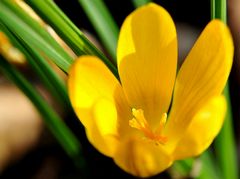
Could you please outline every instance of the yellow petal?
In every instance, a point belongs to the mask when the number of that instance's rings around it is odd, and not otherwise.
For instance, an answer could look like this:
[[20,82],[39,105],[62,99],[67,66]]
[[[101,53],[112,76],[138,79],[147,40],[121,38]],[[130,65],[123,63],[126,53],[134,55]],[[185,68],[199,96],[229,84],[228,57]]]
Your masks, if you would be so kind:
[[76,61],[69,71],[68,88],[71,103],[78,117],[86,129],[87,136],[89,140],[99,151],[108,156],[111,156],[113,151],[117,144],[117,116],[117,110],[115,104],[115,95],[118,96],[116,93],[121,87],[118,81],[102,62],[96,57],[88,56],[83,56],[76,60]]
[[223,96],[219,96],[211,99],[194,117],[186,132],[183,137],[179,142],[174,152],[174,159],[177,160],[199,155],[201,153],[209,147],[213,140],[219,132],[223,124],[224,119],[226,111],[226,101],[224,97]]
[[162,146],[158,145],[151,141],[140,139],[137,140],[133,138],[131,138],[120,144],[117,151],[114,156],[114,160],[118,166],[119,166],[124,170],[129,173],[133,175],[143,177],[147,177],[155,175],[161,172],[167,168],[172,164],[172,161],[171,156],[166,153]]
[[176,73],[177,55],[177,43],[175,26],[168,12],[161,7],[153,3],[151,3],[138,9],[129,15],[124,22],[120,31],[120,35],[118,43],[117,55],[119,72],[122,85],[128,101],[131,106],[137,109],[143,109],[147,120],[152,127],[157,125],[163,113],[167,112],[170,102]]
[[165,132],[169,139],[169,143],[173,148],[175,143],[180,139],[196,113],[205,103],[213,97],[221,94],[225,85],[231,69],[233,57],[233,44],[230,32],[225,24],[218,20],[212,20],[206,27],[190,52],[180,70],[177,77],[174,92],[172,107],[171,111]]

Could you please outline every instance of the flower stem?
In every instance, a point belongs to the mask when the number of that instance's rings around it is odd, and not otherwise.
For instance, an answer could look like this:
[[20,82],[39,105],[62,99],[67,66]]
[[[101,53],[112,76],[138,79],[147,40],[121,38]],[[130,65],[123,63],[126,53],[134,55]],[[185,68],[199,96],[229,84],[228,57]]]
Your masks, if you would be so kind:
[[[216,139],[214,144],[216,148],[216,152],[220,167],[224,178],[238,179],[238,166],[237,159],[236,144],[234,138],[233,128],[232,121],[233,121],[232,114],[232,110],[228,82],[224,90],[224,94],[227,100],[228,105],[228,109],[225,121],[222,129],[220,133]],[[211,4],[212,18],[213,19],[217,18],[221,20],[225,23],[227,23],[227,13],[226,0],[212,0]]]
[[224,178],[238,179],[238,167],[237,158],[236,143],[234,139],[233,126],[233,121],[231,108],[231,104],[229,91],[229,87],[228,84],[225,88],[224,93],[228,103],[228,109],[224,124],[221,131],[215,141],[214,146],[215,144],[217,158]]
[[132,0],[132,2],[136,9],[137,8],[141,6],[150,2],[152,1],[150,0]]
[[211,18],[214,19],[216,18],[221,20],[225,23],[227,23],[227,16],[226,12],[227,14],[226,0],[211,0]]
[[200,160],[202,161],[201,170],[201,171],[200,175],[195,179],[219,179],[224,178],[221,176],[221,172],[219,170],[218,166],[216,165],[216,161],[214,160],[214,156],[210,149],[206,151],[200,156]]

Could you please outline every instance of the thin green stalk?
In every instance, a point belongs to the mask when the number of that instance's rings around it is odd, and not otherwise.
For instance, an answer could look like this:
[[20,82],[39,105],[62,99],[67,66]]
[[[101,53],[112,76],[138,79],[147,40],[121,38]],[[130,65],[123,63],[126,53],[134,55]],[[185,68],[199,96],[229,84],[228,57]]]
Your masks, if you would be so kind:
[[26,0],[25,2],[29,4],[37,14],[53,28],[72,49],[77,55],[90,54],[91,52],[86,45],[82,39],[83,34],[80,30],[79,33],[80,38],[79,39],[78,34],[75,33],[75,28],[77,29],[63,12],[56,6],[54,2],[46,0],[40,0],[42,1],[36,0]]
[[226,0],[211,0],[211,18],[214,19],[216,18],[222,20],[225,24],[227,21],[227,7]]
[[75,161],[77,165],[83,169],[84,169],[85,165],[85,162],[82,156],[81,146],[79,142],[72,132],[69,129],[63,122],[61,119],[52,109],[46,102],[37,92],[35,88],[29,83],[19,71],[12,66],[0,55],[0,70],[12,81],[17,85],[19,89],[21,89],[24,94],[29,98],[38,110],[39,112],[42,116],[45,123],[50,130],[59,142],[60,144],[69,156]]
[[174,163],[170,170],[169,169],[170,174],[172,177],[173,179],[175,175],[177,179],[178,178],[185,178],[189,176],[191,171],[193,167],[194,159],[192,158],[188,158],[190,159],[181,160],[174,162]]
[[[224,94],[227,100],[228,109],[224,124],[222,129],[220,133],[216,139],[214,144],[216,149],[217,158],[224,178],[228,179],[237,179],[238,177],[238,165],[237,160],[236,143],[234,139],[233,126],[232,122],[233,120],[232,113],[231,108],[232,110],[231,103],[229,89],[229,85],[227,84],[224,91]],[[211,8],[213,12],[212,15],[212,19],[216,18],[221,19],[225,24],[227,20],[227,13],[226,0],[212,0],[211,4],[212,6]]]
[[[227,83],[224,93],[227,99],[228,103],[228,110],[224,125],[221,132],[220,133],[216,139],[214,143],[215,144],[217,156],[219,163],[221,171],[219,169],[214,161],[214,157],[212,155],[209,151],[207,151],[203,154],[202,154],[200,158],[202,162],[202,169],[200,175],[196,178],[201,179],[210,179],[208,178],[215,179],[223,178],[226,179],[237,179],[238,177],[237,162],[236,155],[237,157],[236,148],[233,133],[232,121],[231,106],[229,91]],[[217,18],[222,20],[222,21],[226,23],[226,1],[224,0],[221,1],[217,0],[212,0],[211,3],[211,18],[213,19]],[[181,169],[185,169],[183,166]]]
[[72,62],[72,60],[69,56],[63,49],[49,33],[35,20],[31,17],[21,8],[13,1],[11,0],[2,0],[2,4],[3,2],[6,7],[7,7],[19,17],[20,17],[22,21],[28,25],[30,27],[46,41],[60,54],[65,58],[71,62]]
[[152,1],[150,0],[132,0],[132,2],[136,9],[137,8],[141,6],[150,2]]
[[67,93],[66,87],[64,83],[60,78],[54,71],[52,67],[50,65],[38,52],[22,41],[7,29],[4,25],[0,23],[0,30],[2,30],[8,37],[13,44],[15,46],[26,56],[27,60],[38,77],[41,79],[45,86],[57,100],[60,103],[65,107],[70,108],[70,105]]
[[197,179],[222,179],[221,173],[217,165],[213,155],[210,149],[209,149],[203,153],[199,158],[195,159],[192,158],[179,161],[175,162],[172,168],[172,170],[170,170],[170,174],[176,175],[178,177],[182,178],[193,177]]
[[9,29],[17,36],[30,46],[35,49],[39,52],[43,54],[51,60],[60,67],[63,71],[67,72],[69,67],[73,63],[73,59],[65,52],[63,56],[63,52],[59,52],[59,49],[54,48],[53,45],[46,40],[45,35],[43,38],[38,32],[38,30],[34,30],[31,26],[24,22],[20,15],[19,17],[14,10],[13,12],[5,3],[5,1],[0,1],[0,22],[6,26]]
[[231,104],[229,90],[229,86],[227,85],[224,91],[224,94],[227,100],[228,104],[228,109],[224,124],[220,133],[216,139],[215,141],[216,155],[221,169],[224,177],[223,178],[239,179],[238,178],[238,165],[237,158],[236,143],[234,139],[233,126],[232,120],[233,121],[231,108]]
[[72,49],[77,55],[82,55],[84,54],[89,55],[93,55],[97,56],[105,63],[115,76],[119,79],[117,69],[115,65],[108,59],[107,59],[105,55],[92,44],[84,35],[69,19],[56,5],[52,0],[25,0],[38,14],[38,15],[46,21],[58,34]]
[[201,166],[201,170],[200,175],[195,179],[219,179],[223,178],[224,179],[221,175],[218,167],[217,166],[212,153],[210,150],[208,150],[204,152],[200,157],[201,163],[202,161]]
[[116,55],[117,41],[119,30],[119,29],[117,25],[106,6],[102,0],[90,0],[92,1],[86,0],[78,0],[87,15],[95,29],[98,34],[98,35],[104,46],[105,46],[112,58],[116,60]]
[[217,0],[211,0],[211,19],[215,19],[216,17],[215,18],[216,14],[216,8],[215,10],[216,4],[215,5],[216,1]]

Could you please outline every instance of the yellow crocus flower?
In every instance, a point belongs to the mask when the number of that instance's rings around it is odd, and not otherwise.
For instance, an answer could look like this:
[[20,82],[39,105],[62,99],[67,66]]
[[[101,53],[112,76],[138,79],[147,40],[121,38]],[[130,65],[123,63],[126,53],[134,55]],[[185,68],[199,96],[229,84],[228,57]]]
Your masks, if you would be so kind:
[[158,5],[151,3],[136,10],[128,16],[121,27],[117,51],[117,62],[121,84],[100,59],[93,56],[83,56],[76,60],[69,73],[68,86],[71,103],[78,117],[85,127],[87,136],[92,145],[102,153],[112,158],[118,166],[127,172],[137,176],[145,177],[154,175],[168,168],[174,161],[198,155],[208,148],[218,133],[223,123],[226,110],[226,100],[221,94],[228,78],[231,69],[233,56],[233,43],[229,30],[225,24],[218,20],[211,21],[204,30],[186,58],[176,77],[177,61],[177,39],[175,26],[168,12]]

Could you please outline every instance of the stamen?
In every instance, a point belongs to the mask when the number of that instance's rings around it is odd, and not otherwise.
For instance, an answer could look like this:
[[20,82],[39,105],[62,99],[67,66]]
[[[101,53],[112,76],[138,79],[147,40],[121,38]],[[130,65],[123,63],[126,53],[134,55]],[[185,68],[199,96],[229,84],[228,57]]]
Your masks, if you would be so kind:
[[141,109],[138,109],[132,108],[132,113],[133,117],[130,121],[129,119],[129,126],[132,126],[130,127],[140,130],[142,133],[143,131],[144,136],[151,140],[155,141],[157,145],[158,144],[165,144],[167,141],[167,137],[161,135],[162,130],[164,127],[166,122],[167,116],[167,115],[165,112],[161,117],[159,125],[155,132],[153,132],[150,126],[145,118],[144,113],[145,112]]
[[130,120],[129,119],[129,123],[130,127],[135,128],[139,130],[141,130],[141,127],[137,120],[134,118]]
[[166,123],[167,118],[167,114],[165,113],[163,113],[162,117],[161,117],[159,125],[157,129],[156,130],[156,134],[159,134],[160,135]]
[[132,108],[132,113],[134,118],[132,119],[136,119],[135,120],[139,125],[140,126],[146,128],[150,127],[149,126],[144,116],[144,113],[142,109],[138,109],[138,110],[134,108]]

